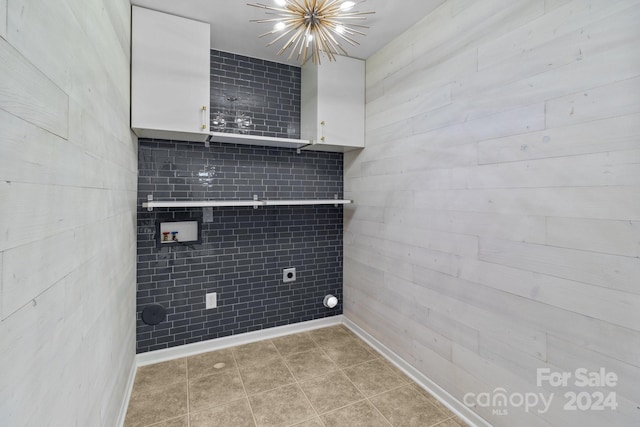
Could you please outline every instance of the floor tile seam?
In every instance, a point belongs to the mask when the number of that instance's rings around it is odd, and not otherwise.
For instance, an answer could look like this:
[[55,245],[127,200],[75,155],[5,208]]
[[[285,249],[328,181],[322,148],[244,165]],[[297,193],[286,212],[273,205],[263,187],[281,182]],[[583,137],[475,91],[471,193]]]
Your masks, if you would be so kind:
[[203,407],[196,410],[190,411],[189,415],[196,414],[203,412],[208,411],[219,408],[223,406],[238,402],[239,401],[244,400],[248,400],[248,396],[243,396],[245,397],[242,397],[223,402],[224,403],[219,403],[208,406]]
[[[446,415],[448,414],[445,412],[429,398],[426,396],[424,396],[422,392],[426,391],[420,387],[417,383],[414,382],[409,384],[412,388],[420,390],[416,390],[419,394],[426,398],[427,402],[439,412],[448,417],[447,418],[447,419],[451,417]],[[442,404],[437,398],[429,393],[429,395],[439,403]],[[447,409],[449,412],[453,413],[453,412]]]
[[284,359],[284,355],[281,353],[280,349],[278,349],[277,345],[274,343],[272,339],[270,340],[272,344],[275,348],[277,352],[282,359]]
[[371,396],[366,396],[365,391],[360,390],[352,379],[346,371],[347,370],[373,362],[378,360],[377,359],[366,361],[356,365],[352,365],[347,367],[341,368],[340,369],[347,378],[349,378],[356,388],[362,392],[367,398],[379,395],[395,389],[400,388],[406,386],[411,386],[415,384],[407,382],[399,375],[391,370],[391,369],[383,365],[383,369],[389,372],[399,379],[403,384],[396,386],[384,391]]
[[327,427],[326,426],[322,421],[318,415],[302,420],[303,421],[296,421],[295,423],[284,426],[285,427],[294,427],[299,425],[302,423],[316,419],[318,419],[322,425],[323,427]]
[[[340,368],[334,372],[338,372],[345,376],[349,382],[353,385],[360,394],[362,398],[337,408],[332,409],[332,410],[321,413],[312,406],[317,413],[318,413],[318,417],[340,410],[352,405],[363,401],[367,399],[366,395],[356,386],[344,372]],[[304,393],[303,387],[300,387],[303,392]],[[324,376],[329,375],[328,373]],[[318,378],[320,377],[315,377]]]
[[[339,366],[337,361],[335,361],[323,348],[323,351],[328,358],[341,369],[345,368],[349,368],[355,366],[365,363],[371,362],[378,359],[373,354],[372,356],[373,358],[353,365],[343,366]],[[365,349],[366,351],[371,354],[371,353],[366,347]]]
[[146,424],[140,427],[152,427],[157,426],[166,422],[176,420],[183,417],[187,416],[188,418],[188,414],[185,414],[181,415],[169,418],[156,422],[152,424]]
[[370,396],[367,396],[367,399],[372,399],[387,393],[406,387],[411,387],[411,385],[406,383],[403,384],[392,388],[391,388],[382,392],[380,392]]
[[131,397],[135,396],[133,395],[138,395],[142,393],[148,393],[148,392],[168,387],[177,385],[185,382],[184,380],[180,380],[182,381],[177,381],[163,384],[161,385],[150,387],[145,388],[141,390],[138,390],[132,391]]
[[[189,382],[207,377],[224,374],[225,373],[229,371],[227,370],[221,370],[217,372],[209,372],[203,375],[194,376],[189,378],[188,371],[187,369],[187,381]],[[236,369],[240,368],[232,352],[232,357],[234,357],[233,362],[234,365]],[[214,352],[216,351],[212,351],[212,353]]]
[[374,409],[385,421],[389,426],[394,427],[390,420],[383,414],[382,413],[378,407],[371,401],[369,397],[366,398],[367,401]]
[[455,416],[449,417],[443,420],[432,426],[432,427],[436,427],[445,423],[448,421],[452,420],[456,421],[454,420]]
[[260,360],[252,363],[246,364],[240,364],[236,363],[237,368],[240,370],[241,368],[244,369],[254,367],[257,365],[262,365],[270,363],[279,360],[284,362],[284,358],[282,356],[278,355],[278,356],[273,358]]
[[441,425],[447,421],[451,419],[452,418],[445,418],[445,419],[435,422],[435,423],[428,426],[425,427],[437,427]]
[[[277,351],[280,358],[284,359],[284,356],[278,347],[275,342],[272,341],[275,339],[271,338],[266,339],[261,342],[268,341],[271,343],[271,344],[276,350]],[[289,336],[294,335],[296,334],[290,334],[288,335],[283,335],[283,337],[288,337]],[[282,338],[282,337],[278,337],[278,338]],[[259,340],[258,342],[260,342]]]
[[316,339],[314,339],[312,334],[309,334],[309,338],[319,347],[321,347],[321,346]]
[[[322,417],[339,411],[349,407],[349,406],[353,406],[359,403],[365,402],[369,404],[374,410],[377,413],[381,416],[385,423],[387,423],[388,427],[394,427],[393,425],[369,399],[368,396],[364,398],[350,403],[349,404],[333,410],[325,412],[320,415],[320,421],[322,422]],[[327,426],[324,423],[322,424]]]
[[329,344],[323,345],[320,344],[316,342],[319,347],[321,348],[340,347],[344,346],[347,344],[351,341],[357,342],[361,342],[363,341],[356,337],[351,337],[349,338],[348,338],[344,341],[336,343],[330,342]]
[[[336,372],[340,370],[340,367],[336,365],[334,361],[327,355],[323,351],[323,353],[329,360],[334,366],[330,371],[319,374],[308,378],[300,379],[294,374],[286,359],[283,359],[285,364],[293,376],[297,383],[298,382],[305,382],[311,380]],[[303,353],[298,353],[301,354]]]
[[281,357],[286,360],[291,358],[295,356],[301,355],[301,354],[314,352],[322,350],[322,348],[318,346],[314,347],[306,350],[284,355],[281,354]]
[[[310,334],[309,337],[313,341],[315,342],[318,347],[324,347],[321,343]],[[354,335],[349,334],[349,336],[348,340],[360,340],[360,338]],[[330,326],[326,328],[329,328],[333,326]],[[345,343],[343,343],[338,344],[341,345]],[[319,328],[322,329],[327,329],[325,328]],[[330,344],[329,347],[331,344],[330,342]]]
[[299,382],[295,376],[294,377],[298,388],[301,392],[305,399],[316,415],[322,424],[324,425],[324,424],[320,418],[320,414],[319,412],[312,403],[311,401],[305,392],[300,381]]
[[190,405],[190,396],[189,375],[189,357],[185,358],[185,374],[187,382],[186,392],[187,410],[187,427],[190,427],[191,412]]
[[378,359],[371,359],[373,360],[369,360],[362,362],[360,362],[356,364],[347,366],[340,368],[342,370],[347,369],[351,369],[362,365],[376,361]]
[[243,388],[244,394],[245,394],[244,399],[246,399],[255,426],[257,427],[258,423],[252,406],[246,388],[244,381],[240,372],[240,368],[236,356],[235,352],[233,350],[234,347],[231,347],[231,354],[235,363],[235,369],[237,370],[237,374],[240,379]]
[[[188,382],[186,383],[187,395],[187,412],[185,413],[174,416],[160,420],[151,424],[145,424],[140,427],[150,427],[175,419],[186,416],[189,417],[189,411],[188,392],[189,386],[188,388]],[[167,388],[178,384],[182,384],[184,382],[176,382],[160,387],[156,387],[152,389],[142,390],[146,392],[153,390],[157,390],[163,388]],[[130,399],[131,402],[131,396]]]
[[[240,398],[231,400],[220,404],[216,404],[212,406],[208,406],[194,411],[189,412],[188,416],[189,420],[189,427],[190,425],[192,415],[196,415],[205,412],[213,410],[242,401],[245,401],[249,407],[251,413],[254,420],[255,427],[257,425],[249,400],[248,395]],[[152,427],[150,426],[144,426],[147,427]]]
[[[405,387],[414,388],[415,383],[413,384],[409,383],[405,383],[405,384],[371,396],[367,397],[367,398],[377,411],[386,419],[380,410],[371,399],[377,397],[395,390],[397,390]],[[436,422],[424,427],[435,427],[440,424],[450,419],[455,417],[455,413],[452,417],[449,417],[444,413],[425,396],[423,396],[427,401],[429,405],[436,409],[436,411],[446,416],[445,419]],[[386,420],[390,423],[388,424],[393,425],[390,420]]]
[[272,388],[266,390],[262,390],[254,393],[249,393],[246,388],[244,384],[244,380],[242,376],[239,365],[238,368],[239,373],[247,397],[253,396],[271,391],[287,386],[297,383],[297,379],[290,369],[286,363],[285,359],[280,358],[280,359],[292,377],[293,381],[285,384],[280,384]]
[[255,361],[247,362],[241,362],[236,359],[235,358],[235,353],[234,356],[234,360],[236,360],[236,366],[239,368],[245,368],[261,364],[264,364],[268,362],[280,359],[284,359],[283,358],[278,351],[277,355],[269,357]]
[[334,413],[359,403],[365,402],[368,398],[364,397],[363,398],[349,403],[322,413],[321,412],[320,416],[323,416]]
[[[322,420],[321,421],[320,415],[307,396],[299,382],[298,382],[296,378],[295,386],[296,385],[309,405],[316,415],[315,416],[301,421],[297,421],[297,422],[286,427],[291,427],[310,420],[317,418],[323,426],[327,427],[326,426]],[[284,387],[292,385],[293,384],[289,384],[285,385],[280,388]],[[294,378],[295,380],[295,375]]]
[[[304,391],[300,382],[296,376],[295,376],[286,362],[283,357],[283,361],[285,365],[285,366],[292,376],[298,389],[301,392],[305,399],[316,415],[317,418],[320,419],[320,416],[318,412],[311,402],[310,400]],[[324,427],[324,424],[321,419],[320,421],[323,425]]]
[[342,369],[332,357],[328,354],[323,347],[320,347],[321,350],[324,355],[338,368],[338,370]]
[[294,382],[289,382],[285,384],[280,384],[277,386],[269,389],[263,390],[253,393],[248,393],[247,391],[247,397],[252,397],[261,394],[269,392],[288,386],[294,385],[297,383],[294,378]]
[[342,374],[356,389],[365,399],[367,398],[366,394],[354,383],[349,376],[345,373],[343,368],[341,368],[340,371]]
[[336,367],[336,368],[321,374],[315,375],[311,377],[302,379],[295,379],[300,383],[302,383],[317,379],[330,374],[336,373],[340,371],[340,367]]
[[255,414],[253,411],[253,406],[251,406],[251,398],[258,395],[268,393],[282,388],[289,387],[295,385],[302,394],[309,405],[316,415],[313,417],[300,421],[296,421],[296,424],[291,425],[294,426],[303,422],[310,420],[314,418],[319,417],[318,413],[309,400],[309,399],[300,386],[301,385],[297,382],[286,384],[280,385],[277,387],[270,390],[260,391],[262,392],[252,394],[247,396],[247,400],[249,401],[249,408],[253,417],[253,421],[257,427],[258,423]]
[[297,335],[304,335],[309,339],[312,341],[315,346],[315,348],[313,348],[285,355],[281,351],[278,347],[273,341],[275,340],[271,339],[272,343],[282,358],[285,359],[293,356],[296,355],[308,352],[313,351],[319,348],[319,346],[307,333],[303,332],[299,332],[294,334],[286,335],[280,338]]
[[[339,369],[349,369],[363,364],[375,361],[377,359],[370,359],[363,362],[359,362],[355,364],[343,366],[339,366]],[[337,362],[333,362],[336,363],[337,365]]]
[[[210,372],[203,375],[190,376],[189,373],[190,372],[189,365],[189,359],[206,354],[220,352],[218,351],[223,351],[226,349],[223,349],[219,350],[214,350],[202,353],[197,354],[192,356],[185,357],[186,361],[186,365],[187,371],[186,373],[188,381],[212,375],[223,373],[225,371],[214,372],[212,373]],[[237,367],[237,363],[234,357],[234,362]],[[231,352],[232,356],[233,358],[233,352]]]

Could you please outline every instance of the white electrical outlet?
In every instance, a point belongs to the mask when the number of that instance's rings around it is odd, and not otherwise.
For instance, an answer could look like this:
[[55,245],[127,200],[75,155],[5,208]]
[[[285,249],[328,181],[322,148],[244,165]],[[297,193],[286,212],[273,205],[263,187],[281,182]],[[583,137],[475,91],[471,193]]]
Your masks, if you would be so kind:
[[213,222],[213,207],[203,207],[203,223],[209,223]]
[[206,309],[218,308],[217,307],[217,294],[218,293],[215,292],[211,293],[207,293],[206,296]]

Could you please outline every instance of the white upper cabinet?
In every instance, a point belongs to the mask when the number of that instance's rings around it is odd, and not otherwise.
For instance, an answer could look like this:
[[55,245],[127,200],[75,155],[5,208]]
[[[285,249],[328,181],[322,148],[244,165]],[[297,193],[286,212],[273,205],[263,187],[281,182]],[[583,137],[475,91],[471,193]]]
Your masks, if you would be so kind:
[[347,57],[338,57],[336,62],[324,61],[318,66],[309,61],[302,67],[301,96],[301,137],[312,141],[314,145],[307,148],[314,150],[333,151],[347,151],[364,147],[365,123],[365,61]]
[[202,141],[206,139],[209,133],[210,76],[210,28],[209,24],[133,6],[132,11],[132,84],[131,127],[139,137]]

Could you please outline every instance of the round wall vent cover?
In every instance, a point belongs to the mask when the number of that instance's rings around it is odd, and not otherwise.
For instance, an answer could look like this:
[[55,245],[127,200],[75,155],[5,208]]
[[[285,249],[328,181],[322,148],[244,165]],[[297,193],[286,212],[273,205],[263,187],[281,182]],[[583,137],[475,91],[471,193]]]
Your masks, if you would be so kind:
[[160,305],[155,304],[151,305],[145,307],[142,312],[142,320],[145,324],[152,325],[156,325],[160,323],[165,320],[166,316],[166,309]]

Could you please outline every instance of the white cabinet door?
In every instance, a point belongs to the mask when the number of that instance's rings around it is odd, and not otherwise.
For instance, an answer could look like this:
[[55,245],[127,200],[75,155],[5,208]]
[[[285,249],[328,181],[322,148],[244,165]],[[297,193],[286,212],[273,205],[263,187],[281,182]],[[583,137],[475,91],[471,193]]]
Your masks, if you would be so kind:
[[321,65],[315,65],[310,61],[302,67],[301,98],[301,138],[312,140],[315,144],[310,149],[330,151],[345,151],[364,147],[365,99],[365,64],[362,60],[339,56],[335,62],[323,61]]
[[203,141],[209,133],[210,65],[210,28],[209,24],[179,17],[143,8],[132,6],[132,90],[131,127],[139,137],[143,137]]

